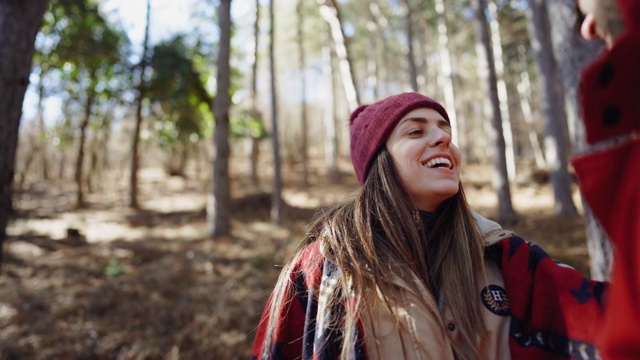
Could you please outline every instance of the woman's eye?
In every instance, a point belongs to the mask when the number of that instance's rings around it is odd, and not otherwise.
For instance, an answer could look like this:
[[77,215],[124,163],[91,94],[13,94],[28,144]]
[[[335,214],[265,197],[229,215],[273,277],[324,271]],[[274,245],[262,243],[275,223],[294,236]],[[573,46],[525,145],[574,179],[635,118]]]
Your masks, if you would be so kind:
[[408,135],[413,136],[418,136],[423,134],[425,132],[421,129],[413,129],[408,132]]

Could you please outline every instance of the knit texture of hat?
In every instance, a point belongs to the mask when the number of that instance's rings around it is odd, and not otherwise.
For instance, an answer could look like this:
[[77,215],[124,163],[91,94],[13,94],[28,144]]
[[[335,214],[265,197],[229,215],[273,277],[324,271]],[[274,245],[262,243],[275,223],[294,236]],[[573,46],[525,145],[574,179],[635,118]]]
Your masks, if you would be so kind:
[[434,100],[421,94],[413,92],[406,92],[386,98],[370,105],[363,105],[359,107],[350,115],[350,143],[351,157],[357,179],[363,185],[374,158],[385,143],[397,123],[410,111],[420,108],[430,108],[440,113],[449,123],[449,117],[444,107]]

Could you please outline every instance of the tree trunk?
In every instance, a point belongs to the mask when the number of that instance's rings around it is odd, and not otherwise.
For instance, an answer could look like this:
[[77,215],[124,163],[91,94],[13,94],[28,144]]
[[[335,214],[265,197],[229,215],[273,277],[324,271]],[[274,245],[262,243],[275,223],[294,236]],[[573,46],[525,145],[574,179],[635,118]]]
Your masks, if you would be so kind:
[[507,88],[505,78],[505,69],[503,57],[503,49],[498,18],[498,12],[495,0],[491,0],[488,4],[489,13],[491,14],[490,24],[492,45],[494,56],[498,94],[498,98],[500,103],[500,107],[502,122],[503,135],[505,140],[505,152],[508,178],[511,184],[515,184],[516,176],[515,147],[509,111],[509,102]]
[[438,15],[438,21],[437,25],[438,35],[438,42],[440,58],[441,71],[438,77],[438,82],[443,89],[445,105],[448,113],[452,129],[452,140],[454,144],[460,144],[459,133],[459,127],[458,125],[452,74],[452,66],[449,48],[448,29],[446,19],[445,5],[443,0],[435,0],[435,9]]
[[569,133],[574,152],[583,151],[586,144],[584,130],[581,120],[578,91],[578,86],[582,70],[595,59],[602,49],[604,44],[600,41],[591,41],[583,39],[573,26],[576,22],[575,0],[556,0],[548,2],[549,19],[553,30],[553,48],[563,86],[566,111]]
[[[391,52],[386,41],[385,36],[381,36],[377,40],[375,36],[371,36],[372,47],[369,51],[374,51],[375,56],[371,57],[369,60],[368,66],[375,75],[375,81],[370,81],[369,84],[373,93],[373,99],[378,100],[381,93],[385,93],[388,92],[389,76],[389,65]],[[369,9],[374,21],[378,28],[378,31],[380,35],[387,31],[390,31],[390,27],[388,19],[382,14],[377,3],[371,2],[369,5]],[[382,44],[378,47],[378,40]]]
[[405,8],[405,22],[407,42],[407,58],[408,70],[409,82],[411,86],[412,91],[416,92],[418,91],[417,72],[415,59],[414,52],[414,35],[412,15],[413,11],[410,2],[412,0],[403,0]]
[[0,267],[2,263],[2,246],[6,237],[6,228],[13,209],[12,202],[12,186],[15,168],[18,134],[24,97],[29,82],[35,38],[42,21],[48,2],[47,0],[23,0],[21,1],[8,1],[0,2]]
[[[255,19],[253,32],[254,38],[254,50],[251,74],[251,109],[252,117],[262,122],[262,117],[257,105],[257,77],[260,29],[259,23],[260,19],[260,0],[255,0]],[[250,131],[251,142],[249,178],[250,182],[253,186],[259,186],[258,168],[258,164],[260,152],[260,138]]]
[[[375,17],[371,11],[369,11],[370,18],[367,22],[367,27],[371,36],[368,37],[369,45],[367,48],[366,76],[366,80],[365,84],[367,91],[372,93],[373,99],[378,99],[380,87],[379,76],[379,50],[378,39],[382,37],[379,34],[379,29]],[[373,6],[373,2],[370,6]]]
[[305,187],[309,185],[308,175],[309,171],[308,166],[308,129],[306,89],[306,78],[305,74],[306,66],[304,44],[303,22],[304,14],[303,8],[304,0],[298,0],[297,7],[298,22],[297,23],[297,43],[299,51],[299,72],[301,80],[301,107],[300,111],[301,129],[301,159],[303,170],[303,178],[302,183]]
[[271,116],[272,132],[271,136],[273,153],[274,167],[274,174],[271,213],[272,222],[277,225],[281,225],[283,216],[282,185],[281,168],[278,129],[278,111],[277,102],[278,98],[276,85],[277,81],[276,77],[275,50],[275,31],[274,0],[271,0],[269,6],[269,16],[270,20],[269,41],[270,75],[271,97]]
[[360,98],[353,74],[352,64],[349,51],[344,34],[339,10],[335,0],[316,0],[320,6],[320,12],[324,20],[330,25],[333,42],[338,60],[340,72],[349,110],[353,112],[360,104]]
[[230,154],[229,139],[229,110],[231,102],[230,95],[230,50],[231,28],[231,0],[221,0],[218,8],[220,37],[217,64],[217,86],[216,95],[213,101],[213,105],[215,121],[214,136],[214,152],[213,175],[212,194],[209,204],[208,221],[212,238],[229,236],[231,232],[231,227],[229,214],[230,200],[229,158]]
[[551,28],[545,0],[528,0],[529,5],[527,10],[528,24],[532,47],[538,70],[538,75],[543,93],[543,99],[545,119],[545,145],[546,159],[550,169],[550,177],[555,199],[555,211],[556,215],[573,216],[578,216],[577,210],[573,202],[571,187],[571,179],[568,169],[568,144],[566,112],[564,106],[564,92],[562,84],[559,78],[560,74],[555,58],[551,38]]
[[333,69],[334,59],[333,53],[331,49],[331,36],[327,36],[326,44],[323,48],[323,73],[326,80],[327,88],[325,92],[327,102],[324,107],[324,111],[323,118],[326,131],[325,144],[325,159],[329,167],[329,172],[331,180],[335,182],[339,179],[338,156],[337,132],[335,112],[335,78]]
[[517,89],[520,103],[520,107],[524,121],[527,127],[528,136],[537,169],[543,169],[547,167],[546,161],[538,138],[538,134],[535,127],[530,99],[531,93],[531,87],[529,74],[527,69],[526,52],[526,48],[522,45],[518,47],[518,53],[520,68],[520,72],[519,81],[517,85]]
[[512,204],[510,185],[508,179],[507,162],[505,152],[505,142],[503,134],[503,125],[498,94],[497,77],[494,56],[491,43],[489,25],[486,18],[487,4],[487,0],[473,0],[474,9],[477,20],[478,31],[483,45],[481,51],[486,59],[486,63],[488,67],[488,85],[492,107],[492,134],[491,138],[494,146],[493,155],[493,163],[496,170],[493,180],[493,186],[498,196],[498,221],[506,225],[513,225],[517,220],[517,216]]
[[[554,50],[563,82],[570,136],[571,136],[573,153],[585,152],[586,144],[584,127],[580,119],[580,111],[578,91],[581,71],[596,58],[603,46],[603,42],[588,41],[584,39],[577,33],[572,25],[576,23],[575,0],[558,0],[549,2],[549,13],[554,35],[553,40]],[[584,215],[586,224],[587,242],[591,263],[590,270],[592,279],[602,281],[609,279],[613,258],[613,253],[610,241],[607,236],[594,217],[587,203],[583,200]]]
[[49,168],[47,158],[47,132],[44,120],[44,110],[43,105],[45,94],[45,89],[43,80],[43,76],[45,76],[44,69],[40,75],[40,79],[38,85],[38,99],[37,112],[39,135],[37,139],[37,154],[40,159],[42,174],[42,179],[46,181],[49,179]]
[[147,66],[147,62],[148,44],[150,24],[150,0],[147,0],[147,8],[145,32],[143,43],[143,50],[140,61],[139,68],[140,76],[139,74],[138,95],[136,101],[136,120],[132,143],[132,151],[130,167],[129,202],[129,207],[135,209],[139,209],[138,193],[139,147],[139,140],[142,123],[143,120],[142,113],[143,102],[145,97],[145,90],[146,86],[145,81],[145,73]]
[[[94,90],[91,88],[87,90],[85,106],[85,112],[79,128],[80,132],[80,136],[77,151],[74,172],[74,177],[76,184],[76,207],[81,208],[85,206],[84,189],[84,168],[85,146],[87,129],[89,124],[92,112],[92,108],[95,97]],[[89,76],[93,81],[93,73]]]

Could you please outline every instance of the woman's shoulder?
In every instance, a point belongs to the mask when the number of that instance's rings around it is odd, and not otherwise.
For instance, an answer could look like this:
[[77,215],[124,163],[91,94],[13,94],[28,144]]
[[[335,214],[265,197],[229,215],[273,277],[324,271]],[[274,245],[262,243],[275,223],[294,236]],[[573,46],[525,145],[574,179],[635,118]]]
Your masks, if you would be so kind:
[[322,241],[316,240],[306,245],[300,249],[298,255],[294,258],[291,270],[292,274],[291,275],[292,278],[304,278],[306,283],[307,287],[315,283],[319,283],[326,258],[323,254],[322,249]]

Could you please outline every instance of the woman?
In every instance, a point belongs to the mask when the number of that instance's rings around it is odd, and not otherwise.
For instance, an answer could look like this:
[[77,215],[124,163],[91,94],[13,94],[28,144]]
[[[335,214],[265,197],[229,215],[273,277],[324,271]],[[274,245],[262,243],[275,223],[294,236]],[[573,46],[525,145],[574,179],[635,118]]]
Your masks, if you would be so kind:
[[322,214],[311,227],[300,246],[283,270],[263,315],[253,349],[253,357],[265,359],[478,359],[596,357],[596,351],[592,345],[600,315],[601,284],[584,279],[577,271],[554,262],[538,247],[526,242],[472,211],[467,203],[460,181],[461,153],[451,141],[451,129],[446,111],[439,103],[418,93],[403,93],[357,109],[350,117],[352,163],[361,188],[354,198]]

